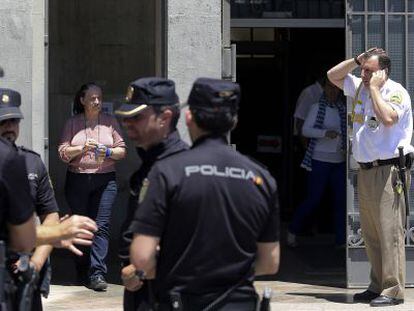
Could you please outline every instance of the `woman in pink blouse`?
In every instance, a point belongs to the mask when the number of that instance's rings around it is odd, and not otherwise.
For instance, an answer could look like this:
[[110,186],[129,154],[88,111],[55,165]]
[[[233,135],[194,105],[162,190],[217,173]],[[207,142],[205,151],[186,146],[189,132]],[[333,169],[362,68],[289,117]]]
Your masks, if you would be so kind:
[[111,211],[117,192],[117,187],[115,173],[115,162],[125,157],[126,153],[126,145],[120,134],[120,128],[115,118],[101,112],[102,104],[102,89],[94,83],[88,83],[81,86],[74,99],[74,116],[66,122],[58,150],[61,159],[68,164],[68,168],[65,186],[65,196],[73,214],[79,214],[88,216],[96,221],[98,228],[89,254],[81,257],[76,262],[78,277],[82,282],[86,282],[86,286],[97,291],[106,290],[107,286],[105,279],[107,269],[105,261],[108,249],[109,233],[109,226]]

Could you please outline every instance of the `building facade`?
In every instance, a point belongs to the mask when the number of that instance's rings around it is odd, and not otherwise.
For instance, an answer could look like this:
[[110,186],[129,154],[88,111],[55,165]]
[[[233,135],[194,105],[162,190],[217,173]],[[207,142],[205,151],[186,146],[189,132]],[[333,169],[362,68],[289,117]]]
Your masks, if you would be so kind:
[[[72,99],[78,87],[87,81],[96,81],[103,86],[105,106],[110,113],[122,100],[128,83],[139,77],[157,75],[175,79],[181,102],[185,101],[192,83],[197,77],[204,76],[237,80],[242,86],[243,94],[239,126],[232,135],[231,140],[239,150],[263,161],[277,178],[281,189],[282,212],[288,215],[298,202],[295,194],[301,186],[301,173],[297,169],[292,117],[296,98],[303,86],[310,83],[316,71],[327,68],[339,60],[358,54],[372,46],[381,46],[387,50],[393,61],[392,78],[406,86],[413,98],[414,90],[414,0],[298,0],[294,1],[272,0],[126,0],[122,1],[108,0],[0,0],[0,35],[1,65],[5,71],[5,77],[0,80],[2,87],[9,87],[22,92],[24,119],[19,143],[38,151],[48,164],[59,202],[65,211],[63,191],[66,167],[59,161],[56,150],[64,121],[70,116]],[[355,198],[355,164],[350,156],[348,163],[348,240],[346,256],[348,286],[365,285],[368,279],[368,266],[360,234],[357,202]],[[138,161],[131,147],[127,160],[118,165],[118,180],[121,192],[116,203],[113,228],[115,233],[123,217],[123,209],[128,193],[128,178],[132,168]],[[413,237],[410,229],[407,247],[407,260],[411,260]],[[414,285],[414,270],[407,265],[407,282]],[[180,131],[185,139],[189,140],[184,124],[180,121]]]

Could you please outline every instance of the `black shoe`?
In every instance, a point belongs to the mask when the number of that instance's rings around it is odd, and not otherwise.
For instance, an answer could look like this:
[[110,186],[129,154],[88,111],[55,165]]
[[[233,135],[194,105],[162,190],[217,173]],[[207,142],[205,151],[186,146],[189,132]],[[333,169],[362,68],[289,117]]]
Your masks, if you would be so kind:
[[107,289],[108,285],[103,276],[99,275],[97,276],[92,276],[87,286],[88,288],[93,290],[96,291],[104,291]]
[[353,301],[356,302],[361,302],[368,303],[372,301],[374,299],[380,296],[381,295],[368,290],[365,291],[360,293],[356,293],[353,297]]
[[370,302],[370,306],[373,307],[391,306],[400,304],[404,303],[404,299],[402,299],[394,298],[382,295],[374,299]]

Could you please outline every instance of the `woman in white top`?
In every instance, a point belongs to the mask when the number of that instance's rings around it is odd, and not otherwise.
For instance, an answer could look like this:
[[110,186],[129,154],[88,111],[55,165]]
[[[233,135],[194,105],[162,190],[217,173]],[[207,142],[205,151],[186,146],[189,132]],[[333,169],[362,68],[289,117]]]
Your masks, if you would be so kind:
[[301,230],[304,222],[313,211],[317,208],[326,189],[328,186],[332,191],[334,200],[333,204],[335,223],[335,245],[342,246],[345,242],[345,230],[346,188],[346,109],[344,97],[339,89],[327,80],[324,86],[324,92],[319,101],[312,106],[307,116],[302,129],[302,135],[311,139],[301,166],[309,171],[308,175],[307,194],[305,199],[295,212],[293,220],[289,226],[287,241],[288,246],[296,246],[296,236]]

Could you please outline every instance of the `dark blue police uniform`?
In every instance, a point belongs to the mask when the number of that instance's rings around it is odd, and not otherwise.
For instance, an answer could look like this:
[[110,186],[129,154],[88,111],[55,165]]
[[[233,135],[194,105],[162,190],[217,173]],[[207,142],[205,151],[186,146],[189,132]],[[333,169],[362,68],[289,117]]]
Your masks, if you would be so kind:
[[[34,204],[36,214],[40,217],[52,213],[58,212],[58,206],[56,202],[53,189],[45,166],[40,157],[40,155],[33,151],[24,147],[15,147],[18,155],[24,161],[23,164],[26,168],[26,179],[25,184],[29,183],[30,195]],[[20,94],[12,90],[1,89],[0,96],[2,100],[6,99],[6,103],[0,104],[0,121],[6,121],[12,119],[24,119],[19,107],[21,104]],[[41,298],[40,296],[42,292],[46,298],[49,292],[51,272],[50,263],[46,262],[43,266],[39,274],[39,281],[38,286],[34,294],[32,302],[32,310],[37,311],[42,310]]]
[[[174,131],[160,144],[146,151],[141,148],[137,148],[137,152],[142,162],[140,168],[130,177],[130,193],[125,221],[122,226],[119,256],[122,262],[122,268],[130,264],[129,255],[129,249],[132,241],[133,233],[128,229],[138,206],[139,195],[145,178],[155,162],[177,153],[187,150],[189,148],[187,144],[181,140],[177,131]],[[131,292],[125,289],[124,296],[124,311],[133,310],[137,310],[141,302],[148,299],[148,289],[146,286],[137,292]]]
[[0,139],[0,240],[8,241],[7,234],[7,223],[15,225],[19,225],[25,222],[32,217],[34,211],[33,206],[33,202],[30,194],[25,164],[24,159],[18,155],[17,150],[8,142],[1,138]]
[[[24,158],[18,154],[16,147],[2,138],[0,138],[0,240],[5,241],[7,246],[9,239],[7,229],[7,224],[16,225],[20,225],[28,221],[33,215],[33,201],[31,196],[27,179],[27,173]],[[18,105],[20,105],[21,99],[20,94],[14,90],[0,88],[0,122],[10,117],[19,117]],[[5,274],[2,279],[3,284],[0,284],[0,290],[2,290],[7,281],[4,280]],[[10,298],[8,302],[1,301],[2,305],[11,303]],[[17,306],[8,306],[12,308]]]
[[[7,241],[6,228],[6,222],[16,225],[22,224],[27,221],[33,214],[33,201],[30,195],[29,186],[27,179],[27,175],[25,161],[23,157],[17,153],[17,148],[4,139],[0,138],[0,232],[0,239]],[[21,101],[21,97],[19,93],[13,90],[4,88],[0,88],[0,122],[12,118],[22,118],[19,108]]]
[[39,154],[25,147],[22,146],[18,147],[18,152],[25,160],[27,172],[27,178],[29,182],[31,196],[33,197],[35,205],[35,209],[38,216],[42,216],[59,211],[59,209],[55,197],[54,192],[49,175],[43,162]]
[[[182,299],[183,310],[201,310],[230,288],[236,287],[226,300],[225,310],[254,310],[256,303],[256,294],[253,284],[255,262],[258,242],[275,242],[279,240],[279,212],[276,182],[265,168],[239,153],[229,146],[225,135],[210,134],[202,136],[196,140],[190,150],[167,158],[157,162],[149,174],[148,181],[148,188],[142,192],[142,202],[136,213],[130,228],[134,233],[160,238],[160,251],[157,259],[156,288],[157,297],[162,307],[169,311],[170,298],[178,293]],[[230,96],[233,90],[220,89],[222,85],[222,80],[218,85],[211,88],[212,99],[207,108],[214,112],[214,102],[221,103],[220,96]],[[196,84],[193,89],[204,87]]]
[[[119,250],[119,256],[121,260],[122,267],[130,265],[129,252],[133,234],[128,228],[139,205],[139,195],[144,181],[155,162],[188,149],[189,147],[186,143],[182,141],[177,130],[175,128],[168,136],[159,143],[146,150],[139,147],[135,149],[142,162],[138,170],[134,172],[130,178],[130,193],[125,220],[121,228],[121,236]],[[114,113],[123,118],[131,118],[137,115],[148,105],[158,106],[173,105],[178,103],[178,97],[175,92],[175,85],[173,81],[161,78],[141,78],[131,83],[128,88],[127,101]],[[146,285],[137,292],[124,291],[124,297],[123,302],[125,311],[136,311],[143,301],[149,300],[148,286]]]
[[[27,178],[29,182],[30,189],[30,193],[33,199],[36,213],[39,217],[52,213],[60,212],[55,197],[54,192],[49,175],[43,162],[39,154],[22,146],[18,147],[18,152],[25,160],[27,171]],[[42,309],[41,294],[45,297],[49,295],[51,276],[51,267],[49,259],[43,266],[39,274],[39,279],[38,286],[33,296],[32,307],[32,311],[41,311]]]

